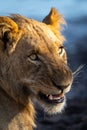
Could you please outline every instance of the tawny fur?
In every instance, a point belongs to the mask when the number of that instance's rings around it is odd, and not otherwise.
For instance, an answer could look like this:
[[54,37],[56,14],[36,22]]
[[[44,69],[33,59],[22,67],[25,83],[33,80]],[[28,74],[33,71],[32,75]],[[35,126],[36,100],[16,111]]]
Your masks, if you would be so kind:
[[[32,129],[36,126],[35,123],[35,109],[33,104],[33,100],[35,97],[49,114],[54,113],[56,113],[60,111],[64,108],[65,102],[55,105],[47,103],[41,100],[40,96],[39,98],[39,93],[48,94],[53,94],[53,95],[61,93],[63,95],[70,90],[72,82],[72,73],[68,66],[67,65],[67,58],[65,50],[63,48],[63,52],[61,52],[63,46],[64,38],[61,34],[60,29],[61,31],[61,26],[64,22],[64,20],[60,14],[59,14],[55,8],[52,8],[51,12],[49,14],[46,18],[44,18],[43,22],[39,22],[35,20],[26,18],[20,15],[2,16],[0,18],[0,130],[34,130]],[[58,84],[62,87],[60,88],[59,89],[57,85],[54,84]],[[67,83],[69,86],[66,87]]]

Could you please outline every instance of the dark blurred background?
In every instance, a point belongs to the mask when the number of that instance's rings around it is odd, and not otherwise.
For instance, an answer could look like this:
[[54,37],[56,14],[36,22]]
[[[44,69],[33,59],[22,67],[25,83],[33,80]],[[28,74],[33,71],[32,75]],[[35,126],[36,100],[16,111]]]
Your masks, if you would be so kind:
[[6,15],[14,13],[19,13],[26,16],[30,18],[33,18],[41,21],[49,12],[51,8],[51,7],[55,7],[60,11],[58,12],[62,13],[67,23],[67,26],[65,26],[63,31],[62,32],[65,36],[67,40],[66,40],[65,44],[66,50],[68,54],[68,61],[71,68],[74,73],[78,67],[84,65],[84,67],[79,71],[77,76],[75,76],[71,91],[67,95],[68,100],[67,101],[67,106],[63,112],[64,113],[50,116],[46,114],[40,106],[36,104],[37,116],[37,122],[38,126],[37,126],[36,130],[81,130],[87,130],[87,75],[87,26],[87,0],[66,0],[68,1],[62,0],[18,0],[8,0],[6,1],[0,1],[0,15]]

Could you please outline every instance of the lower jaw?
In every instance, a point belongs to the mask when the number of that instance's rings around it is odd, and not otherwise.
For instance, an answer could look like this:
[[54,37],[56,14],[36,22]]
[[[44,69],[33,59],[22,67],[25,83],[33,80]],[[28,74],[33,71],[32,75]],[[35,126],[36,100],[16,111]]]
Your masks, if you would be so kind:
[[64,109],[66,105],[66,98],[64,96],[64,101],[60,103],[49,103],[42,100],[39,100],[39,102],[42,107],[47,114],[52,115],[59,113],[61,113]]

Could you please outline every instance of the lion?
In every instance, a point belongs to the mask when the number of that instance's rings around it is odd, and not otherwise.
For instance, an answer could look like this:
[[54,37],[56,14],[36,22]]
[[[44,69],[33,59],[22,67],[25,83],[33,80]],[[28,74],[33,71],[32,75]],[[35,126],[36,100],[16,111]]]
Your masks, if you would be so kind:
[[55,114],[62,111],[63,110],[66,103],[66,99],[65,94],[70,91],[73,80],[73,76],[72,72],[67,63],[67,57],[65,49],[63,44],[65,39],[63,35],[61,33],[61,24],[65,23],[63,18],[61,14],[54,8],[52,8],[49,14],[44,18],[42,22],[40,22],[36,20],[27,18],[18,14],[13,14],[9,16],[0,16],[0,130],[34,130],[32,129],[36,126],[35,121],[35,119],[36,113],[33,100],[36,99],[39,103],[44,109],[44,110],[50,114]]

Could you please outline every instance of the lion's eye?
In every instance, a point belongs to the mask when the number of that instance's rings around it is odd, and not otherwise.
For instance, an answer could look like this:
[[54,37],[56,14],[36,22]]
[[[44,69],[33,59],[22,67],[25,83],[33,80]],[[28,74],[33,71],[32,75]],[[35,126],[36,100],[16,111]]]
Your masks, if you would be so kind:
[[65,52],[65,50],[63,46],[61,46],[58,51],[58,54],[61,56],[63,56]]
[[30,55],[29,54],[29,58],[34,61],[37,60],[38,60],[38,58],[37,54],[33,53]]

